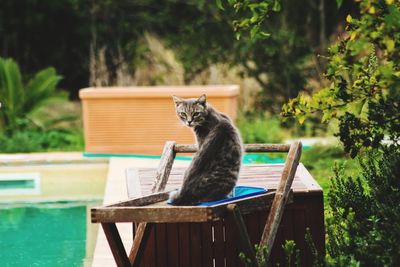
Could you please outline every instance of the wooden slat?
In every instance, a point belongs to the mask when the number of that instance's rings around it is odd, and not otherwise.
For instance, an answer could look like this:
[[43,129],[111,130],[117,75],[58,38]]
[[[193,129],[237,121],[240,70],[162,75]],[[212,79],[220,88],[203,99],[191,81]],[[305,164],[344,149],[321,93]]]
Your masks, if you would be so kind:
[[253,196],[245,198],[239,199],[225,203],[224,203],[209,207],[212,210],[213,218],[217,219],[221,217],[225,217],[227,210],[227,206],[230,204],[236,204],[242,214],[247,214],[256,211],[268,209],[270,207],[275,194],[276,192],[272,191],[266,193],[262,195]]
[[201,234],[202,240],[202,256],[203,266],[207,267],[208,266],[213,266],[213,253],[212,226],[212,222],[206,222],[201,224],[202,236]]
[[[131,264],[135,267],[140,266],[142,257],[143,257],[145,248],[153,226],[152,224],[138,224],[137,228],[136,229],[135,236],[129,255],[129,260]],[[137,238],[139,235],[140,239]]]
[[[245,144],[244,147],[245,152],[288,152],[291,145],[287,144]],[[197,152],[197,148],[198,149],[196,145],[188,144],[176,144],[173,150],[177,153],[192,153]]]
[[[264,230],[261,238],[260,245],[262,246],[266,246],[266,257],[268,258],[275,240],[275,238],[287,200],[297,167],[301,153],[301,149],[302,147],[301,142],[294,142],[291,146],[289,151],[282,175],[281,181],[276,192],[267,221],[266,221]],[[262,250],[260,250],[257,256],[261,256]]]
[[162,192],[160,193],[156,193],[149,195],[137,198],[132,199],[127,201],[122,201],[112,204],[105,206],[106,207],[127,207],[140,206],[144,206],[163,201],[167,200],[169,197],[169,192]]
[[157,266],[164,266],[167,261],[168,256],[166,246],[167,246],[166,225],[167,224],[162,223],[160,224],[156,224],[155,226],[156,240],[156,255],[155,259],[157,263]]
[[239,254],[238,243],[237,228],[235,224],[234,217],[232,213],[229,213],[225,219],[224,218],[225,223],[226,243],[226,266],[233,267],[237,267],[239,261],[240,261],[238,256]]
[[163,153],[158,166],[154,184],[152,188],[152,192],[160,192],[164,190],[169,177],[170,172],[172,168],[173,162],[175,158],[175,151],[174,153],[175,142],[173,141],[167,141],[164,147]]
[[116,227],[115,223],[103,223],[101,224],[109,244],[111,250],[115,260],[118,267],[130,267],[130,263],[122,242],[121,238]]
[[173,223],[168,223],[167,225],[166,223],[167,243],[167,247],[166,247],[168,259],[167,258],[167,263],[164,265],[159,265],[162,266],[180,266],[179,263],[179,252],[180,254],[179,247],[179,235],[178,228],[177,224]]
[[[313,245],[319,248],[319,254],[323,257],[325,254],[324,243],[324,239],[322,238],[320,233],[324,233],[323,198],[322,194],[319,196],[311,196],[307,198],[305,203],[308,207],[305,213],[306,223],[307,227],[310,229],[310,233],[312,238]],[[307,250],[312,252],[309,249]]]
[[201,234],[202,234],[201,229],[201,223],[191,223],[190,226],[190,252],[191,258],[190,256],[191,263],[187,266],[196,267],[201,267],[203,266],[202,259],[202,247],[203,249]]
[[[174,222],[203,222],[209,220],[215,220],[225,216],[227,204],[236,204],[243,214],[247,214],[256,211],[268,209],[270,206],[274,196],[274,191],[271,191],[264,194],[236,200],[229,202],[207,207],[201,206],[174,206],[168,205],[164,202],[156,203],[152,205],[145,206],[129,206],[125,203],[120,203],[104,207],[94,208],[91,210],[92,214],[92,222],[149,222],[153,223]],[[158,193],[138,200],[140,205],[142,204],[140,201],[150,204],[149,201],[152,199],[156,199],[161,198],[158,196],[164,196],[163,193]],[[130,204],[135,203],[136,199],[127,201]]]
[[143,256],[140,266],[147,267],[153,267],[157,266],[156,263],[156,252],[155,247],[156,249],[155,236],[155,229],[154,224],[151,228],[148,239],[146,243],[146,245],[144,249]]
[[[202,222],[212,220],[213,217],[208,207],[175,206],[167,206],[162,206],[129,207],[106,207],[93,210],[92,217],[92,222],[147,222],[151,223],[178,222]],[[135,239],[137,234],[136,232]]]
[[180,266],[190,266],[190,256],[191,258],[190,251],[190,228],[189,223],[180,223],[176,225],[178,225],[179,239],[179,262]]
[[218,267],[224,267],[225,265],[225,253],[224,232],[224,225],[222,220],[218,220],[213,222],[214,241],[213,244],[213,257],[215,262],[215,266]]
[[249,234],[250,240],[252,244],[258,244],[260,240],[261,237],[259,229],[259,219],[258,212],[254,212],[246,215],[244,217],[245,222],[246,222],[248,234]]
[[139,170],[136,168],[129,168],[125,170],[126,176],[126,181],[128,197],[129,198],[142,196],[140,181]]
[[[238,185],[253,186],[262,186],[271,189],[277,189],[284,166],[283,164],[258,164],[256,165],[242,165],[240,176],[238,181]],[[292,188],[295,194],[308,194],[310,193],[319,195],[322,190],[310,175],[304,175],[308,173],[303,165],[299,163],[297,170],[292,186]],[[138,170],[139,172],[141,186],[141,190],[144,195],[152,193],[150,191],[153,179],[155,175],[155,169],[147,169],[143,168]],[[182,182],[183,174],[186,169],[177,167],[172,169],[168,183],[165,190],[172,190],[180,187]]]
[[[289,209],[286,209],[282,217],[282,219],[281,226],[283,227],[284,239],[285,240],[290,240],[290,239],[294,234],[294,214],[293,210]],[[290,205],[289,203],[288,205]]]
[[[152,188],[152,193],[163,191],[168,180],[175,156],[174,147],[176,142],[170,141],[165,144],[162,156],[157,170],[156,179],[153,187]],[[143,254],[144,246],[147,241],[149,231],[152,226],[150,225],[144,220],[146,222],[138,224],[138,228],[141,231],[136,231],[134,241],[129,257],[129,258],[133,266],[140,264],[140,259],[139,255]]]
[[235,204],[229,204],[228,209],[232,214],[238,231],[237,231],[240,243],[240,247],[246,256],[246,258],[250,259],[250,261],[249,266],[256,267],[258,267],[258,263],[256,258],[256,254],[254,250],[247,231],[245,222],[244,221],[242,215],[239,210]]
[[[294,233],[294,240],[296,243],[296,247],[301,248],[305,248],[307,247],[305,241],[305,232],[306,226],[307,228],[305,214],[308,208],[307,206],[303,205],[300,203],[298,203],[296,209],[293,209],[293,212],[295,220],[293,223],[295,228]],[[309,250],[307,248],[302,254],[301,258],[301,262],[303,266],[311,266],[311,262],[307,259],[312,255],[305,255],[305,252]]]

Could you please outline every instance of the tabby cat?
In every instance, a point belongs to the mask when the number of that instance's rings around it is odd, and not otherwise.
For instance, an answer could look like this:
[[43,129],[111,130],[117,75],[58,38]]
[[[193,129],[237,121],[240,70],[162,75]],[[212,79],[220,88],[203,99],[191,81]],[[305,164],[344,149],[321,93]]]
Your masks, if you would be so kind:
[[225,198],[232,190],[236,184],[241,164],[243,149],[242,142],[238,131],[227,116],[219,112],[206,102],[206,95],[202,95],[197,99],[183,99],[173,95],[176,108],[176,112],[181,121],[187,126],[193,129],[196,137],[198,149],[193,158],[188,168],[184,174],[183,183],[180,191],[171,194],[169,202],[173,205],[195,205],[201,202],[207,202],[214,201]]

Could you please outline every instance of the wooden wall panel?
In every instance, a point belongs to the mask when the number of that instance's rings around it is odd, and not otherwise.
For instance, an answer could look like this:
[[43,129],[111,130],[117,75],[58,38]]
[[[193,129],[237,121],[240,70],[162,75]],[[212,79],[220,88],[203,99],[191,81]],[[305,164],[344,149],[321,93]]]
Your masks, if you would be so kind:
[[90,153],[121,153],[160,154],[166,141],[173,140],[183,144],[191,144],[195,142],[194,136],[191,130],[182,124],[175,114],[175,107],[171,95],[177,95],[183,97],[198,97],[204,93],[208,96],[208,101],[218,110],[227,114],[235,121],[237,113],[237,98],[239,91],[238,86],[207,86],[197,87],[186,86],[184,87],[160,87],[104,88],[96,89],[92,88],[82,89],[79,94],[82,101],[85,144],[85,152]]
[[[227,219],[211,223],[197,223],[159,224],[155,226],[155,245],[150,242],[146,249],[144,259],[141,266],[168,266],[173,267],[198,266],[235,267],[244,265],[238,256],[241,250],[237,237],[235,224],[231,217]],[[298,194],[294,196],[294,202],[286,207],[271,255],[270,266],[286,266],[285,255],[282,247],[286,240],[294,240],[301,252],[300,254],[302,266],[312,266],[313,259],[310,252],[309,246],[305,240],[306,228],[309,228],[315,245],[321,255],[325,254],[325,242],[323,202],[322,192],[309,194]],[[268,212],[258,212],[244,217],[250,238],[253,244],[258,244]],[[153,248],[157,251],[146,251]],[[167,232],[168,240],[164,239]]]

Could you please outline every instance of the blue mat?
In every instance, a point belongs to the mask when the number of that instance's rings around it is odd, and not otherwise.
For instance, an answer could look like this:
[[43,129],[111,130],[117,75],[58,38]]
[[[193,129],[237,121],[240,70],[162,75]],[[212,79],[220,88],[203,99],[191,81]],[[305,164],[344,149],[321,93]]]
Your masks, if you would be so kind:
[[[197,205],[198,206],[211,206],[228,202],[235,200],[258,195],[266,193],[268,190],[264,188],[259,187],[241,186],[236,186],[233,191],[230,195],[229,197],[219,200],[211,202],[204,202]],[[166,203],[171,204],[169,199]]]

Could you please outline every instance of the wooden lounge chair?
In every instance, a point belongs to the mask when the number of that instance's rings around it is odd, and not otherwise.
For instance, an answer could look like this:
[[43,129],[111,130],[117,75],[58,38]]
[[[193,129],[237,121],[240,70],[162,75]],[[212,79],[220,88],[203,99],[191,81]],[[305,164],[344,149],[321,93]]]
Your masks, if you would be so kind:
[[[290,145],[272,144],[259,144],[245,145],[245,152],[288,152],[279,183],[277,189],[262,194],[211,206],[171,206],[166,203],[169,193],[164,191],[177,153],[193,153],[197,148],[193,145],[179,145],[169,140],[166,144],[158,167],[151,194],[143,197],[131,199],[114,204],[91,209],[92,222],[101,224],[116,262],[118,266],[141,266],[144,252],[151,230],[156,224],[183,223],[192,223],[208,225],[211,232],[213,222],[223,221],[227,230],[235,226],[240,246],[240,251],[244,253],[250,262],[249,266],[260,266],[260,259],[270,255],[286,203],[290,202],[292,194],[291,188],[301,154],[302,148],[301,142],[295,142]],[[252,246],[242,215],[256,212],[261,210],[270,210],[263,228],[259,245],[265,249],[256,252]],[[133,244],[128,257],[124,248],[119,234],[115,224],[121,222],[130,222],[135,223],[136,227]],[[229,235],[229,231],[225,230],[223,235]],[[208,247],[203,238],[203,247]],[[218,262],[213,262],[214,266],[219,266]],[[220,265],[227,265],[226,261]]]

